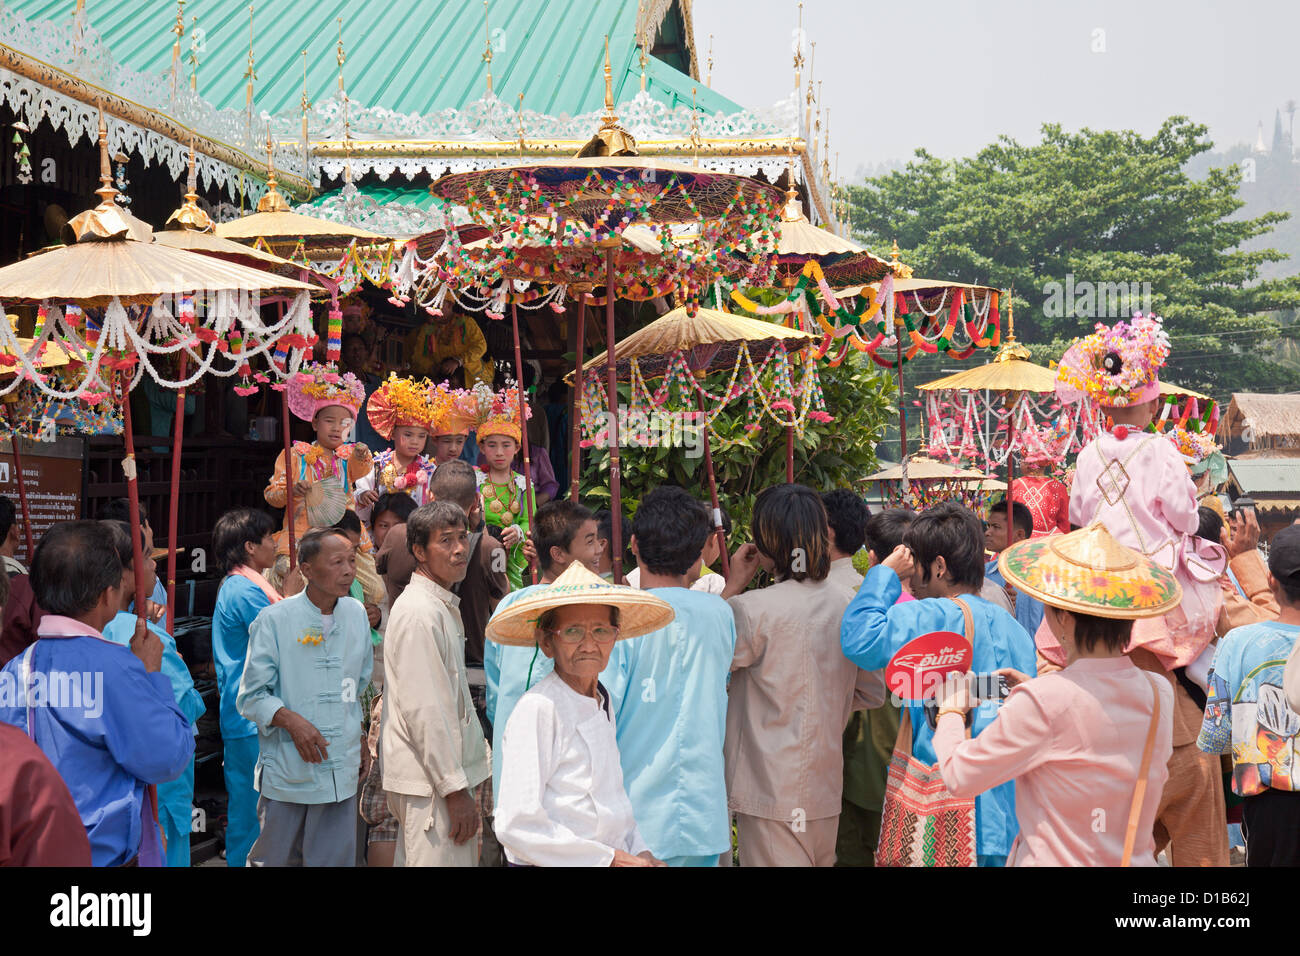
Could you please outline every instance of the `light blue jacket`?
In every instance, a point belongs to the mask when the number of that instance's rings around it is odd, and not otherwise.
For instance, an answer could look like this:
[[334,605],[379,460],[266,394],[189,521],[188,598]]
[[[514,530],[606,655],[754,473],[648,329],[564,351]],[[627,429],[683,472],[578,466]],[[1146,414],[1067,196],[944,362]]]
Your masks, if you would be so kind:
[[[158,636],[164,648],[160,670],[169,680],[176,703],[184,716],[193,725],[206,710],[202,697],[196,689],[190,672],[179,652],[174,638],[165,629],[147,620],[147,628]],[[137,616],[134,612],[121,611],[103,630],[103,636],[110,641],[128,647],[135,632]]]
[[675,587],[653,588],[647,592],[671,604],[677,616],[666,628],[616,643],[606,673],[614,672],[611,700],[621,699],[615,714],[618,747],[625,785],[642,838],[659,859],[719,854],[730,849],[730,825],[725,780],[723,748],[726,724],[728,678],[736,644],[735,618],[729,604],[717,595]]
[[219,713],[221,734],[224,741],[256,735],[257,727],[241,716],[235,706],[247,654],[250,628],[259,613],[272,603],[260,587],[243,576],[230,574],[221,582],[212,619],[212,652],[220,696]]
[[[842,618],[841,641],[844,655],[866,671],[883,669],[904,644],[916,637],[938,631],[965,633],[964,617],[959,606],[949,599],[923,599],[897,604],[902,588],[895,571],[879,564],[871,568]],[[1009,667],[1031,675],[1037,672],[1034,640],[1009,613],[975,595],[963,595],[972,612],[974,632],[972,673],[988,674],[997,669]],[[981,856],[1006,856],[1018,831],[1015,810],[1014,781],[994,787],[976,797],[976,853]],[[913,757],[929,766],[938,762],[932,745],[933,733],[927,722],[921,703],[908,704],[913,732]],[[998,706],[990,702],[974,708],[970,736],[975,737],[996,718]]]
[[[259,792],[270,799],[303,804],[333,803],[352,797],[357,791],[361,754],[361,711],[359,700],[371,676],[373,657],[365,609],[354,598],[338,598],[327,633],[321,613],[304,591],[262,609],[250,629],[248,653],[236,702],[238,712],[258,727],[260,752],[254,782]],[[319,763],[304,762],[287,731],[270,723],[280,708],[288,708],[313,724],[328,743],[327,759]]]

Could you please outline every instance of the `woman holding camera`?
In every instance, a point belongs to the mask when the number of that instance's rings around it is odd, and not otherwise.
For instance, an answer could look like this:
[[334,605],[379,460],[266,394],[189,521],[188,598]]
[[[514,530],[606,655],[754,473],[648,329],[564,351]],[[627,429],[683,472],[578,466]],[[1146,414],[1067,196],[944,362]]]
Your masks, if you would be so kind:
[[1012,688],[993,722],[976,737],[966,739],[964,722],[970,703],[965,677],[952,678],[942,691],[933,743],[944,784],[958,798],[980,793],[1014,779],[1019,832],[1007,862],[1017,866],[1156,866],[1153,825],[1166,779],[1172,743],[1173,694],[1169,682],[1140,671],[1124,653],[1134,619],[1159,616],[1178,606],[1182,591],[1169,571],[1117,542],[1100,523],[1080,531],[1022,542],[1003,552],[998,565],[1009,584],[1045,603],[1045,620],[1067,653],[1065,669],[1036,679],[1011,669],[1000,670]]

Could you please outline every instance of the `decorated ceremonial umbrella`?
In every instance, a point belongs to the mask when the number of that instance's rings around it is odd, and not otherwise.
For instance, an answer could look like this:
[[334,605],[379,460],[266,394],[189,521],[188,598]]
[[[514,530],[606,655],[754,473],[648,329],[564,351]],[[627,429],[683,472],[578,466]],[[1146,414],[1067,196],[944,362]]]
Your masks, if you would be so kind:
[[[607,50],[605,65],[605,115],[598,131],[574,158],[448,175],[433,183],[432,193],[468,208],[471,216],[494,227],[494,234],[510,242],[530,239],[539,220],[556,224],[538,237],[550,245],[590,244],[605,254],[606,344],[615,357],[614,302],[619,293],[614,256],[623,243],[620,236],[629,225],[644,224],[672,228],[672,224],[699,223],[717,255],[752,245],[752,234],[774,217],[779,192],[755,180],[638,156],[634,137],[619,125],[614,110],[611,70]],[[618,428],[615,414],[609,434],[611,509],[621,515]],[[613,521],[612,544],[615,580],[622,580],[621,521]],[[607,364],[607,402],[617,409],[616,360]],[[564,284],[569,277],[558,273],[549,277],[551,284]]]
[[999,490],[1006,486],[978,470],[951,465],[922,455],[915,455],[863,479],[863,483],[875,483],[881,485],[881,498],[890,500],[896,505],[921,510],[939,502],[956,498],[971,508],[978,508],[983,498],[982,492]]
[[[706,473],[725,574],[728,563],[709,439],[709,425],[729,402],[746,395],[750,411],[749,430],[757,430],[755,398],[761,398],[766,413],[788,428],[801,427],[808,416],[829,421],[813,361],[804,362],[804,377],[798,389],[790,384],[787,352],[807,348],[816,340],[810,333],[721,311],[687,306],[675,309],[615,344],[612,363],[609,351],[594,357],[590,364],[632,384],[629,416],[648,413],[667,405],[675,387],[702,416]],[[603,396],[597,387],[583,401],[583,417],[589,433],[599,436],[598,420]],[[706,375],[731,368],[729,385],[719,394],[709,393],[700,380]],[[770,370],[776,396],[771,401],[762,389],[762,378]],[[652,393],[646,379],[662,378],[661,386]],[[742,370],[748,373],[740,385],[736,384]],[[610,424],[617,414],[605,414],[605,421]],[[801,409],[795,410],[794,399],[801,399]],[[788,410],[789,420],[776,414]]]
[[[45,394],[62,402],[78,398],[96,405],[116,391],[122,401],[130,522],[141,526],[128,392],[146,371],[163,386],[180,388],[205,374],[232,375],[247,370],[249,361],[276,348],[289,330],[311,332],[307,298],[313,286],[205,256],[150,243],[150,229],[116,204],[107,149],[107,132],[101,115],[99,129],[101,169],[100,204],[69,221],[77,242],[70,246],[55,248],[0,269],[0,300],[39,304],[39,332],[26,350],[6,323],[0,323],[0,350],[16,359],[24,374],[0,386],[0,395],[10,394],[25,379]],[[51,387],[37,368],[48,342],[86,369],[76,387],[66,391]],[[252,294],[271,291],[297,295],[288,317],[270,328],[262,324]],[[196,359],[199,368],[188,378],[165,382],[153,367],[151,357],[185,352]],[[139,538],[133,534],[137,614],[145,615],[144,568]],[[208,294],[206,322],[197,324],[193,294],[202,290]],[[286,363],[296,370],[301,348]],[[168,307],[165,297],[174,297],[176,316]],[[138,329],[128,309],[137,309]],[[226,355],[225,369],[217,363],[220,354]],[[46,303],[64,303],[63,311]]]
[[[301,270],[298,265],[264,250],[217,236],[214,230],[215,224],[204,210],[198,207],[195,172],[195,150],[191,142],[185,202],[167,218],[165,231],[154,233],[153,242],[172,248],[187,250],[284,276],[298,274]],[[177,560],[179,489],[186,387],[177,388],[173,433],[168,524],[166,589],[167,596],[168,630],[173,630],[175,615],[175,576]],[[183,351],[179,353],[177,377],[183,380],[186,376],[187,354]]]
[[1056,371],[1031,363],[1029,350],[1015,341],[1013,314],[1009,313],[1007,337],[993,362],[918,386],[927,396],[926,411],[930,430],[929,453],[952,460],[982,459],[989,470],[998,465],[1006,466],[1008,527],[1013,527],[1012,512],[1016,454],[1057,462],[1085,445],[1097,432],[1096,406],[1091,402],[1063,403],[1055,397]]

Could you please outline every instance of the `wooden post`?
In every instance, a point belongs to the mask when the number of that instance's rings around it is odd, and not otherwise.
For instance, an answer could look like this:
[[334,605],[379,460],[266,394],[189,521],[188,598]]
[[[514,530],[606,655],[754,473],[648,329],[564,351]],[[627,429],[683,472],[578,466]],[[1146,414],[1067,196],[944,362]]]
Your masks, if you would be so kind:
[[[186,390],[182,387],[177,392],[173,434],[169,504],[168,547],[166,579],[167,599],[167,632],[174,634],[176,578],[178,531],[178,504]],[[187,355],[182,348],[178,364],[178,379],[183,381],[186,377]]]
[[615,244],[610,244],[606,250],[606,307],[607,373],[606,380],[609,421],[608,435],[610,456],[611,549],[613,578],[615,584],[623,584],[622,559],[621,469],[618,424],[618,402],[617,383],[614,303],[615,299],[614,276],[614,260]]
[[575,503],[579,502],[579,491],[581,467],[581,407],[583,384],[583,355],[585,340],[585,303],[580,300],[577,304],[578,312],[575,356],[576,360],[571,417],[571,453],[570,498]]
[[[517,385],[525,484],[525,496],[524,509],[530,531],[533,527],[533,488],[531,472],[530,446],[527,423],[527,396],[524,389],[522,367],[521,345],[516,303],[511,299],[511,309],[515,370],[518,377]],[[537,567],[535,562],[529,562],[531,584],[537,584]]]

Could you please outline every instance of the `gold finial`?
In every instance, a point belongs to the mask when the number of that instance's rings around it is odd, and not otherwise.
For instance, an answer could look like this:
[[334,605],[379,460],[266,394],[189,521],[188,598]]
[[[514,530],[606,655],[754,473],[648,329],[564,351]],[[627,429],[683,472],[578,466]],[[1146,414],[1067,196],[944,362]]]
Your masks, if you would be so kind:
[[696,106],[696,100],[697,88],[692,86],[692,124],[690,136],[690,140],[693,148],[693,165],[698,167],[698,150],[701,143],[698,125],[698,114]]
[[267,160],[267,192],[260,199],[257,206],[257,212],[287,212],[291,211],[289,204],[278,191],[278,185],[275,175],[275,170],[273,158],[274,144],[268,123],[267,130],[267,136],[265,145]]
[[522,91],[518,94],[517,115],[518,151],[522,158],[525,148],[525,130],[523,120],[523,105],[524,95]]
[[649,37],[644,18],[644,0],[638,0],[637,29],[637,42],[639,50],[640,82],[640,92],[646,92],[646,68],[648,61],[648,57],[646,48]]
[[788,162],[787,177],[786,204],[783,213],[783,220],[789,222],[797,221],[802,215],[797,203],[797,191],[794,185],[794,172],[795,166],[793,144],[788,142],[787,149],[787,158]]
[[896,238],[892,243],[892,247],[890,267],[895,277],[901,279],[907,279],[912,277],[913,271],[911,267],[904,264],[899,261],[899,248]]
[[189,146],[187,185],[184,203],[167,218],[165,228],[176,228],[207,232],[213,228],[213,223],[207,213],[197,206],[196,155],[193,135],[191,134]]
[[801,71],[804,64],[804,58],[802,52],[803,45],[802,14],[803,2],[798,3],[798,24],[795,36],[793,64],[795,75],[795,95],[798,96],[801,90]]
[[996,356],[996,361],[1005,362],[1015,359],[1026,360],[1031,359],[1031,353],[1027,348],[1016,341],[1014,331],[1014,286],[1007,292],[1007,334]]
[[185,32],[183,10],[186,0],[177,0],[176,21],[170,31],[174,33],[176,37],[173,44],[172,59],[171,67],[173,87],[176,83],[181,57],[181,42]]
[[706,81],[706,87],[711,88],[711,75],[714,61],[712,51],[713,39],[713,35],[709,34],[709,40]]
[[110,157],[107,145],[107,129],[102,108],[102,104],[97,102],[98,114],[98,143],[100,154],[100,188],[94,192],[100,196],[104,204],[113,202],[117,192],[113,185]]
[[337,73],[339,90],[341,95],[345,93],[343,70],[347,58],[344,47],[342,36],[342,18],[338,16],[337,20],[338,38],[336,50]]
[[488,0],[483,0],[485,23],[485,50],[482,56],[482,60],[487,66],[486,84],[488,96],[493,95],[493,80],[491,70],[491,64],[493,57],[493,50],[491,40]]
[[97,100],[96,105],[99,112],[98,123],[98,143],[100,155],[100,187],[94,192],[102,200],[95,208],[81,212],[68,221],[68,225],[76,240],[133,239],[146,242],[150,241],[152,231],[148,225],[132,216],[115,202],[118,192],[113,185],[106,124],[101,102]]
[[303,82],[300,103],[302,135],[305,169],[308,160],[309,140],[308,115],[312,105],[308,95],[307,80],[307,50],[301,51],[303,72]]
[[254,7],[251,3],[248,8],[249,16],[249,45],[246,70],[244,76],[246,80],[246,103],[251,116],[254,92],[254,81],[256,80],[254,50]]
[[613,126],[617,121],[612,84],[612,73],[609,49],[609,38],[607,34],[604,39],[604,66],[605,98],[604,102],[606,114],[603,126]]
[[200,41],[197,29],[197,15],[192,15],[190,21],[190,32],[191,40],[188,61],[190,65],[190,88],[192,92],[197,92],[197,71],[199,63],[199,47]]
[[824,179],[830,179],[829,144],[830,110],[828,106],[826,113],[826,120],[822,153],[822,171]]
[[815,101],[814,90],[815,52],[816,41],[810,41],[809,77],[806,98],[806,103],[810,111]]

